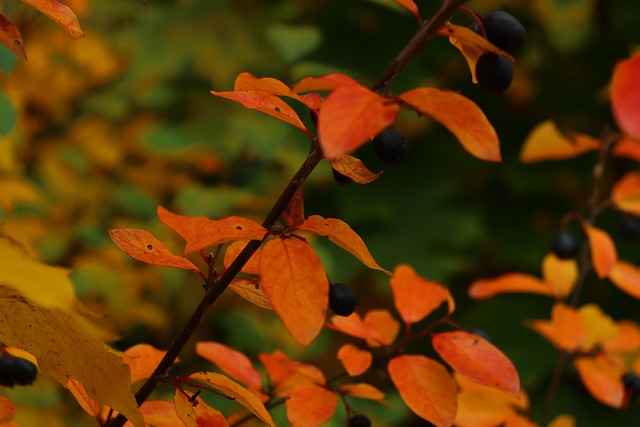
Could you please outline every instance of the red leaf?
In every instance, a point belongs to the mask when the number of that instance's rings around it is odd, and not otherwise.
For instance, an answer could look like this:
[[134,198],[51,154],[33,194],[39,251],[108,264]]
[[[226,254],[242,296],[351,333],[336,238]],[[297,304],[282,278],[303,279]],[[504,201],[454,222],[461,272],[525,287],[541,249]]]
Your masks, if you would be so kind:
[[601,145],[600,141],[588,135],[571,132],[562,133],[553,121],[547,120],[536,126],[529,134],[520,152],[520,161],[524,163],[531,163],[549,160],[561,160],[575,157],[587,152],[600,149]]
[[611,102],[613,113],[619,128],[627,135],[636,140],[640,140],[640,83],[637,78],[640,73],[640,52],[628,59],[618,62],[614,68],[611,85]]
[[10,21],[4,15],[0,14],[0,42],[18,57],[26,61],[27,59],[22,37],[17,27]]
[[[242,251],[249,241],[236,241],[228,245],[225,249],[225,253],[223,263],[225,269],[228,268],[231,264]],[[250,274],[259,274],[260,268],[261,249],[258,249],[244,266],[241,271]]]
[[249,358],[242,353],[226,346],[215,342],[198,342],[196,345],[196,353],[218,366],[224,373],[236,380],[246,384],[249,388],[260,389],[262,386],[262,381],[259,373],[253,366]]
[[174,395],[175,412],[186,427],[228,427],[229,425],[222,413],[208,405],[198,397],[191,402],[181,389],[176,389]]
[[372,353],[367,350],[361,349],[350,343],[342,346],[339,350],[337,356],[342,363],[345,369],[350,376],[356,376],[366,372],[371,365],[373,358]]
[[298,93],[314,92],[327,91],[331,91],[341,86],[350,85],[359,85],[356,81],[346,75],[338,73],[331,73],[321,77],[306,77],[292,87],[293,90]]
[[433,336],[432,343],[435,350],[446,363],[466,377],[480,384],[497,388],[511,394],[516,398],[520,396],[520,381],[516,369],[511,361],[498,349],[490,343],[477,335],[462,331],[439,333]]
[[621,377],[621,373],[608,361],[604,355],[599,354],[594,357],[583,357],[577,358],[574,362],[579,375],[583,383],[591,395],[599,401],[609,406],[617,408],[622,407],[624,396],[624,386]]
[[187,258],[171,254],[165,244],[161,241],[157,239],[150,233],[144,230],[136,229],[115,229],[109,231],[109,235],[116,245],[124,252],[136,259],[153,265],[180,268],[189,270],[200,273],[199,269],[190,261]]
[[288,228],[293,228],[303,224],[305,219],[304,214],[304,207],[303,194],[301,190],[297,190],[292,199],[287,206],[281,217],[285,223]]
[[260,286],[257,278],[247,277],[235,277],[229,285],[229,288],[241,297],[259,307],[270,310],[274,310]]
[[338,219],[331,218],[327,219],[317,215],[312,215],[298,228],[301,230],[309,231],[321,236],[327,238],[332,242],[353,255],[369,268],[376,269],[391,275],[389,271],[384,269],[377,264],[370,253],[365,244],[355,231],[349,227],[349,225]]
[[330,161],[331,167],[338,172],[348,177],[355,182],[359,184],[366,184],[374,181],[384,172],[374,173],[367,169],[363,162],[361,160],[349,155],[343,154]]
[[417,88],[401,94],[399,98],[411,106],[415,111],[428,116],[445,126],[458,140],[465,150],[474,156],[482,160],[497,162],[501,161],[499,142],[496,132],[482,111],[474,102],[459,94],[451,91],[443,91],[432,88]]
[[293,427],[314,427],[319,426],[326,422],[333,416],[338,400],[338,396],[325,388],[312,384],[305,384],[293,390],[285,403],[287,410],[287,417]]
[[611,200],[616,207],[622,211],[636,215],[640,215],[640,173],[634,172],[626,174],[616,182],[611,192]]
[[611,282],[623,291],[636,298],[640,298],[640,268],[632,264],[622,260],[618,260],[610,271],[608,277]]
[[67,6],[55,0],[20,0],[23,2],[33,7],[53,20],[66,29],[70,36],[74,39],[85,37],[76,16],[72,10]]
[[143,379],[149,378],[153,373],[156,367],[165,355],[166,351],[159,350],[148,344],[138,344],[131,347],[124,352],[123,361],[128,364],[131,370],[131,383],[133,384]]
[[624,136],[613,146],[612,153],[615,156],[625,157],[640,161],[640,142],[634,140],[628,137]]
[[422,19],[418,10],[417,6],[413,0],[393,0],[397,3],[409,11],[415,16],[418,21],[418,23],[422,23]]
[[326,158],[331,160],[343,154],[347,154],[357,149],[394,122],[400,108],[396,103],[362,86],[353,84],[339,87],[329,94],[322,105],[318,121],[318,135],[321,147]]
[[388,367],[389,373],[394,384],[398,390],[402,399],[412,411],[422,418],[440,427],[448,427],[452,425],[456,414],[456,394],[457,388],[453,379],[446,369],[441,364],[422,355],[400,355],[390,360]]
[[468,294],[471,298],[478,299],[484,299],[500,293],[530,293],[553,296],[553,289],[544,281],[533,276],[520,273],[510,273],[491,279],[486,279],[478,280],[472,283],[468,290]]
[[390,281],[390,285],[393,293],[395,306],[398,312],[404,321],[409,324],[418,322],[428,315],[445,301],[449,301],[450,313],[453,311],[453,300],[447,288],[435,282],[430,281],[419,276],[411,266],[403,264],[397,266]]
[[297,239],[283,239],[278,238],[267,241],[262,252],[260,267],[260,275],[261,285],[265,294],[285,327],[300,344],[306,346],[312,342],[322,329],[328,304],[329,283],[323,266],[315,251],[307,243]]
[[205,248],[219,244],[237,240],[260,240],[266,235],[267,231],[265,228],[253,221],[246,218],[236,216],[232,216],[219,220],[213,220],[200,216],[184,216],[173,213],[158,205],[158,216],[161,222],[174,230],[186,240],[185,254],[193,253]]
[[605,231],[595,227],[590,226],[587,222],[583,222],[583,226],[589,240],[591,252],[591,260],[597,276],[602,279],[602,278],[606,277],[617,261],[618,257],[615,245],[611,237]]

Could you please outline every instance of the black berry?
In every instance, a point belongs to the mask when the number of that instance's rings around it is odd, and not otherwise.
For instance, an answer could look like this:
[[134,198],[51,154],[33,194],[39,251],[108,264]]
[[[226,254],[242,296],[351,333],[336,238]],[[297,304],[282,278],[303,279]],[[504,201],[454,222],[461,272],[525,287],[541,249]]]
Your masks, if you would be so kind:
[[15,385],[31,385],[37,376],[37,369],[34,364],[25,359],[8,356],[0,357],[0,385],[9,387],[13,387]]
[[635,400],[636,398],[640,396],[640,377],[632,373],[626,373],[622,378],[625,387],[629,392],[631,396],[631,400]]
[[352,179],[332,168],[332,171],[334,179],[339,185],[345,185],[349,184],[353,182]]
[[558,258],[563,259],[570,259],[574,258],[577,254],[578,250],[578,243],[574,236],[568,232],[562,232],[556,236],[552,245],[552,251]]
[[626,239],[630,241],[635,241],[640,239],[640,218],[633,216],[624,216],[620,221],[619,226],[620,234]]
[[487,35],[487,39],[496,46],[507,52],[512,53],[516,49],[523,44],[525,37],[525,28],[517,19],[508,13],[503,11],[497,10],[486,15],[483,20],[483,24]]
[[366,416],[362,414],[358,414],[353,417],[349,420],[349,427],[370,427],[371,425],[371,420]]
[[478,60],[476,64],[476,78],[480,86],[489,91],[499,94],[509,87],[513,79],[513,65],[509,59],[490,52],[485,52]]
[[374,152],[380,161],[390,166],[395,166],[407,158],[409,151],[409,143],[405,139],[403,135],[396,131],[391,129],[386,129],[375,137],[373,138],[372,143]]
[[12,366],[13,362],[11,357],[0,357],[0,386],[11,387],[15,386],[15,381],[13,377],[12,370]]
[[334,314],[341,316],[348,316],[353,313],[356,307],[360,303],[357,294],[348,286],[342,283],[336,283],[330,286],[329,297],[329,307]]

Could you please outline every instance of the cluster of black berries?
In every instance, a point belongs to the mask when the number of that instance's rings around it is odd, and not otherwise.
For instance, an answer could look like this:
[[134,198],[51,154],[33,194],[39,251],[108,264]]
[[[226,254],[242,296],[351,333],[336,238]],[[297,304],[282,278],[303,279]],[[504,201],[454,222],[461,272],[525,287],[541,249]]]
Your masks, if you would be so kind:
[[37,376],[37,369],[33,363],[25,359],[16,357],[6,354],[0,356],[0,386],[11,387],[18,385],[31,385]]
[[[489,13],[483,18],[482,23],[488,40],[494,45],[508,53],[512,54],[524,42],[525,34],[525,30],[522,24],[518,20],[508,13],[503,11],[498,10]],[[491,52],[486,52],[477,60],[475,74],[479,85],[485,89],[500,94],[510,86],[513,78],[513,65],[509,59]],[[471,27],[474,31],[479,32],[479,26],[475,24]]]

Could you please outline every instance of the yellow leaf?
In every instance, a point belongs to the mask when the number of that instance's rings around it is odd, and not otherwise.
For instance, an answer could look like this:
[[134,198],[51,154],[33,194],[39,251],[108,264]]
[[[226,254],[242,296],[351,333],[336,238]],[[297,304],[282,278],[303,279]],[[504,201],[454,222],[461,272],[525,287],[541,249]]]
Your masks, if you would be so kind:
[[552,120],[547,120],[536,126],[529,134],[520,152],[520,161],[524,163],[531,163],[549,160],[556,160],[572,158],[587,152],[599,149],[601,144],[597,139],[584,134],[575,133],[565,134],[560,131]]
[[542,265],[542,271],[545,281],[549,284],[557,299],[564,299],[571,293],[578,279],[578,266],[575,259],[570,259],[564,260],[560,259],[552,253],[548,253],[543,260]]

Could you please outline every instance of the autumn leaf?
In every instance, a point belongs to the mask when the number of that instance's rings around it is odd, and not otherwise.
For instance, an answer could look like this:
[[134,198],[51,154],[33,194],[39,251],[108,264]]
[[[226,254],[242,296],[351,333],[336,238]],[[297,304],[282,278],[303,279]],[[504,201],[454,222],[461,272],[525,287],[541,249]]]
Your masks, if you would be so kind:
[[[223,263],[225,269],[229,267],[246,246],[249,241],[234,241],[225,248],[225,253]],[[258,249],[243,267],[241,271],[248,274],[258,275],[260,270],[260,259],[262,250]]]
[[617,337],[619,333],[618,327],[611,317],[605,314],[601,308],[594,304],[587,304],[579,308],[578,312],[582,318],[587,330],[585,337],[581,345],[581,349],[585,351],[590,351],[601,346],[604,343]]
[[329,282],[321,262],[314,250],[305,242],[292,238],[288,239],[274,238],[265,244],[262,253],[260,265],[260,277],[262,289],[285,327],[298,342],[304,346],[310,344],[320,332],[324,323],[326,310],[328,305]]
[[432,339],[433,347],[443,360],[458,372],[470,379],[483,385],[494,387],[510,394],[517,398],[520,394],[520,382],[518,374],[514,365],[502,352],[490,343],[477,335],[463,331],[455,331],[435,334]]
[[254,414],[258,418],[271,427],[276,427],[270,415],[258,397],[250,391],[223,375],[211,372],[200,372],[191,375],[186,379],[202,382],[207,384],[231,397],[235,398],[236,402],[242,405]]
[[624,135],[620,140],[617,141],[613,147],[612,152],[612,156],[625,157],[630,158],[635,160],[640,161],[640,142],[632,139]]
[[622,406],[624,397],[624,385],[621,379],[621,374],[607,359],[604,355],[600,354],[593,357],[580,357],[574,360],[575,365],[582,382],[591,395],[599,401],[611,407],[618,408]]
[[16,413],[16,409],[12,402],[10,401],[6,397],[0,396],[0,424],[10,423],[14,417]]
[[328,238],[330,241],[353,255],[365,265],[370,268],[379,270],[391,276],[391,273],[379,266],[370,253],[365,244],[358,234],[347,224],[339,219],[331,218],[326,219],[317,215],[313,215],[306,219],[304,223],[298,227],[298,229],[312,232],[322,237]]
[[615,244],[609,234],[603,230],[592,226],[585,221],[583,223],[583,227],[588,237],[590,245],[592,263],[597,276],[602,279],[607,276],[617,261],[618,256]]
[[531,322],[530,327],[542,335],[556,347],[562,350],[570,352],[577,350],[583,343],[587,334],[587,327],[583,318],[577,310],[562,303],[558,302],[553,306],[550,321],[546,321],[540,320]]
[[346,176],[356,183],[361,184],[366,184],[375,181],[383,172],[374,173],[367,169],[363,162],[358,158],[345,154],[343,154],[331,160],[330,163],[333,169],[341,174]]
[[177,416],[175,403],[158,400],[144,401],[140,407],[146,423],[155,427],[174,427],[183,425],[182,420]]
[[36,9],[50,18],[66,29],[70,36],[74,39],[85,37],[76,16],[72,10],[67,6],[55,0],[20,0],[24,3],[27,4]]
[[[380,339],[378,332],[373,329],[370,325],[365,324],[360,315],[356,312],[355,312],[348,316],[333,316],[331,319],[331,323],[327,325],[330,328],[361,339],[379,341]],[[376,345],[380,347],[380,344]]]
[[249,358],[240,352],[222,344],[214,342],[198,342],[196,345],[196,353],[218,366],[223,372],[232,378],[245,384],[250,388],[259,389],[262,387],[262,380],[259,373],[253,366]]
[[468,295],[474,299],[484,299],[500,293],[529,293],[553,296],[553,289],[544,281],[533,276],[521,273],[508,273],[492,279],[485,279],[477,280],[468,288]]
[[299,188],[296,192],[291,200],[288,204],[281,216],[282,220],[286,223],[287,228],[293,228],[300,225],[304,222],[305,218],[304,213],[304,208],[303,193]]
[[622,260],[618,260],[609,272],[608,278],[617,287],[631,296],[640,299],[640,268],[628,262]]
[[609,353],[614,352],[631,352],[640,348],[640,325],[634,322],[625,320],[616,323],[617,333],[614,337],[610,337],[602,342],[602,350]]
[[369,384],[365,383],[357,383],[353,384],[341,384],[338,388],[341,392],[354,397],[371,400],[374,400],[384,404],[388,404],[384,400],[385,394],[375,387]]
[[131,385],[143,379],[149,378],[153,373],[156,367],[160,362],[166,353],[167,352],[158,349],[148,344],[137,344],[125,350],[123,359],[129,366],[131,370]]
[[0,42],[8,49],[20,58],[26,61],[27,58],[22,37],[20,32],[16,26],[2,14],[0,14]]
[[640,74],[640,55],[638,53],[629,58],[618,62],[614,68],[611,83],[611,103],[613,114],[619,128],[627,135],[636,140],[640,140],[640,85],[636,77]]
[[395,306],[398,312],[404,321],[409,324],[419,322],[438,307],[445,301],[449,301],[449,313],[453,312],[453,299],[446,287],[421,277],[415,271],[410,265],[402,264],[396,267],[390,280],[390,285],[393,293]]
[[413,0],[392,0],[396,3],[400,5],[412,13],[416,18],[418,22],[418,23],[422,23],[422,19],[418,10],[417,6]]
[[164,243],[156,238],[150,233],[144,230],[136,229],[113,229],[109,231],[109,235],[113,241],[123,252],[140,261],[159,266],[181,268],[200,273],[200,270],[191,261],[184,257],[171,254],[171,253]]
[[446,369],[441,364],[422,355],[403,355],[392,358],[387,366],[392,381],[398,390],[402,399],[412,411],[422,418],[434,424],[438,427],[448,427],[452,425],[456,414],[456,394],[457,388],[453,379]]
[[0,238],[0,251],[3,255],[0,260],[0,341],[7,345],[20,348],[27,351],[37,358],[39,369],[51,376],[63,386],[67,385],[68,377],[74,378],[84,385],[90,397],[122,413],[137,426],[145,425],[130,388],[130,370],[118,354],[96,337],[101,334],[87,320],[88,310],[75,298],[73,285],[69,278],[69,270],[43,264],[30,258],[25,250],[9,239]]
[[330,73],[320,77],[305,77],[299,82],[293,85],[292,89],[298,94],[302,93],[313,92],[332,91],[341,86],[358,85],[358,82],[343,74],[337,73]]
[[241,297],[259,307],[270,310],[274,310],[270,303],[260,285],[258,279],[251,277],[236,277],[229,283],[229,288]]
[[617,181],[611,191],[611,202],[620,210],[635,215],[640,215],[640,173],[632,172],[625,175]]
[[318,136],[325,158],[331,160],[337,157],[354,151],[393,123],[398,113],[399,108],[398,104],[360,85],[353,84],[339,87],[329,94],[323,103],[318,120]]
[[548,120],[539,124],[529,133],[521,150],[520,155],[520,161],[524,163],[531,163],[549,160],[562,160],[572,158],[587,152],[600,149],[601,145],[600,141],[588,135],[572,132],[562,133],[553,121]]
[[560,415],[556,417],[549,423],[548,427],[575,427],[576,425],[576,421],[574,417],[570,415]]
[[265,228],[253,221],[246,218],[236,216],[232,216],[219,220],[213,220],[200,216],[186,216],[175,214],[159,205],[157,211],[160,221],[180,234],[186,242],[185,251],[185,255],[215,245],[237,240],[261,240],[266,235],[267,231]]
[[577,263],[574,258],[568,259],[561,259],[551,252],[544,257],[542,264],[542,274],[546,283],[549,285],[554,295],[558,299],[564,299],[571,293],[578,279],[579,272]]
[[338,400],[338,396],[325,388],[314,384],[306,384],[294,389],[285,403],[287,411],[287,417],[293,427],[317,427],[328,421],[333,416]]
[[345,369],[350,376],[356,376],[366,372],[371,365],[373,358],[372,353],[367,350],[361,349],[352,344],[349,343],[342,346],[339,350],[337,356],[342,363]]
[[398,98],[409,105],[412,109],[435,120],[444,126],[452,133],[467,152],[479,159],[498,163],[501,159],[498,136],[481,109],[472,101],[456,92],[439,90],[434,88],[417,88],[401,94]]
[[76,400],[82,408],[84,410],[91,416],[97,419],[99,419],[103,405],[99,402],[89,396],[81,383],[73,378],[69,377],[67,382],[66,387],[71,393]]
[[228,427],[229,425],[222,413],[208,405],[198,397],[192,400],[180,389],[176,389],[174,395],[175,411],[185,427]]
[[394,342],[400,329],[400,324],[387,309],[376,309],[368,311],[363,320],[363,322],[369,330],[375,331],[374,336],[367,339],[367,345],[371,347],[376,347],[382,345],[389,345]]
[[322,385],[326,384],[326,380],[322,371],[312,365],[302,363],[292,360],[281,351],[276,349],[272,354],[260,353],[259,358],[266,370],[270,380],[275,386],[275,395],[282,397],[287,397],[292,390],[304,384],[317,384]]

